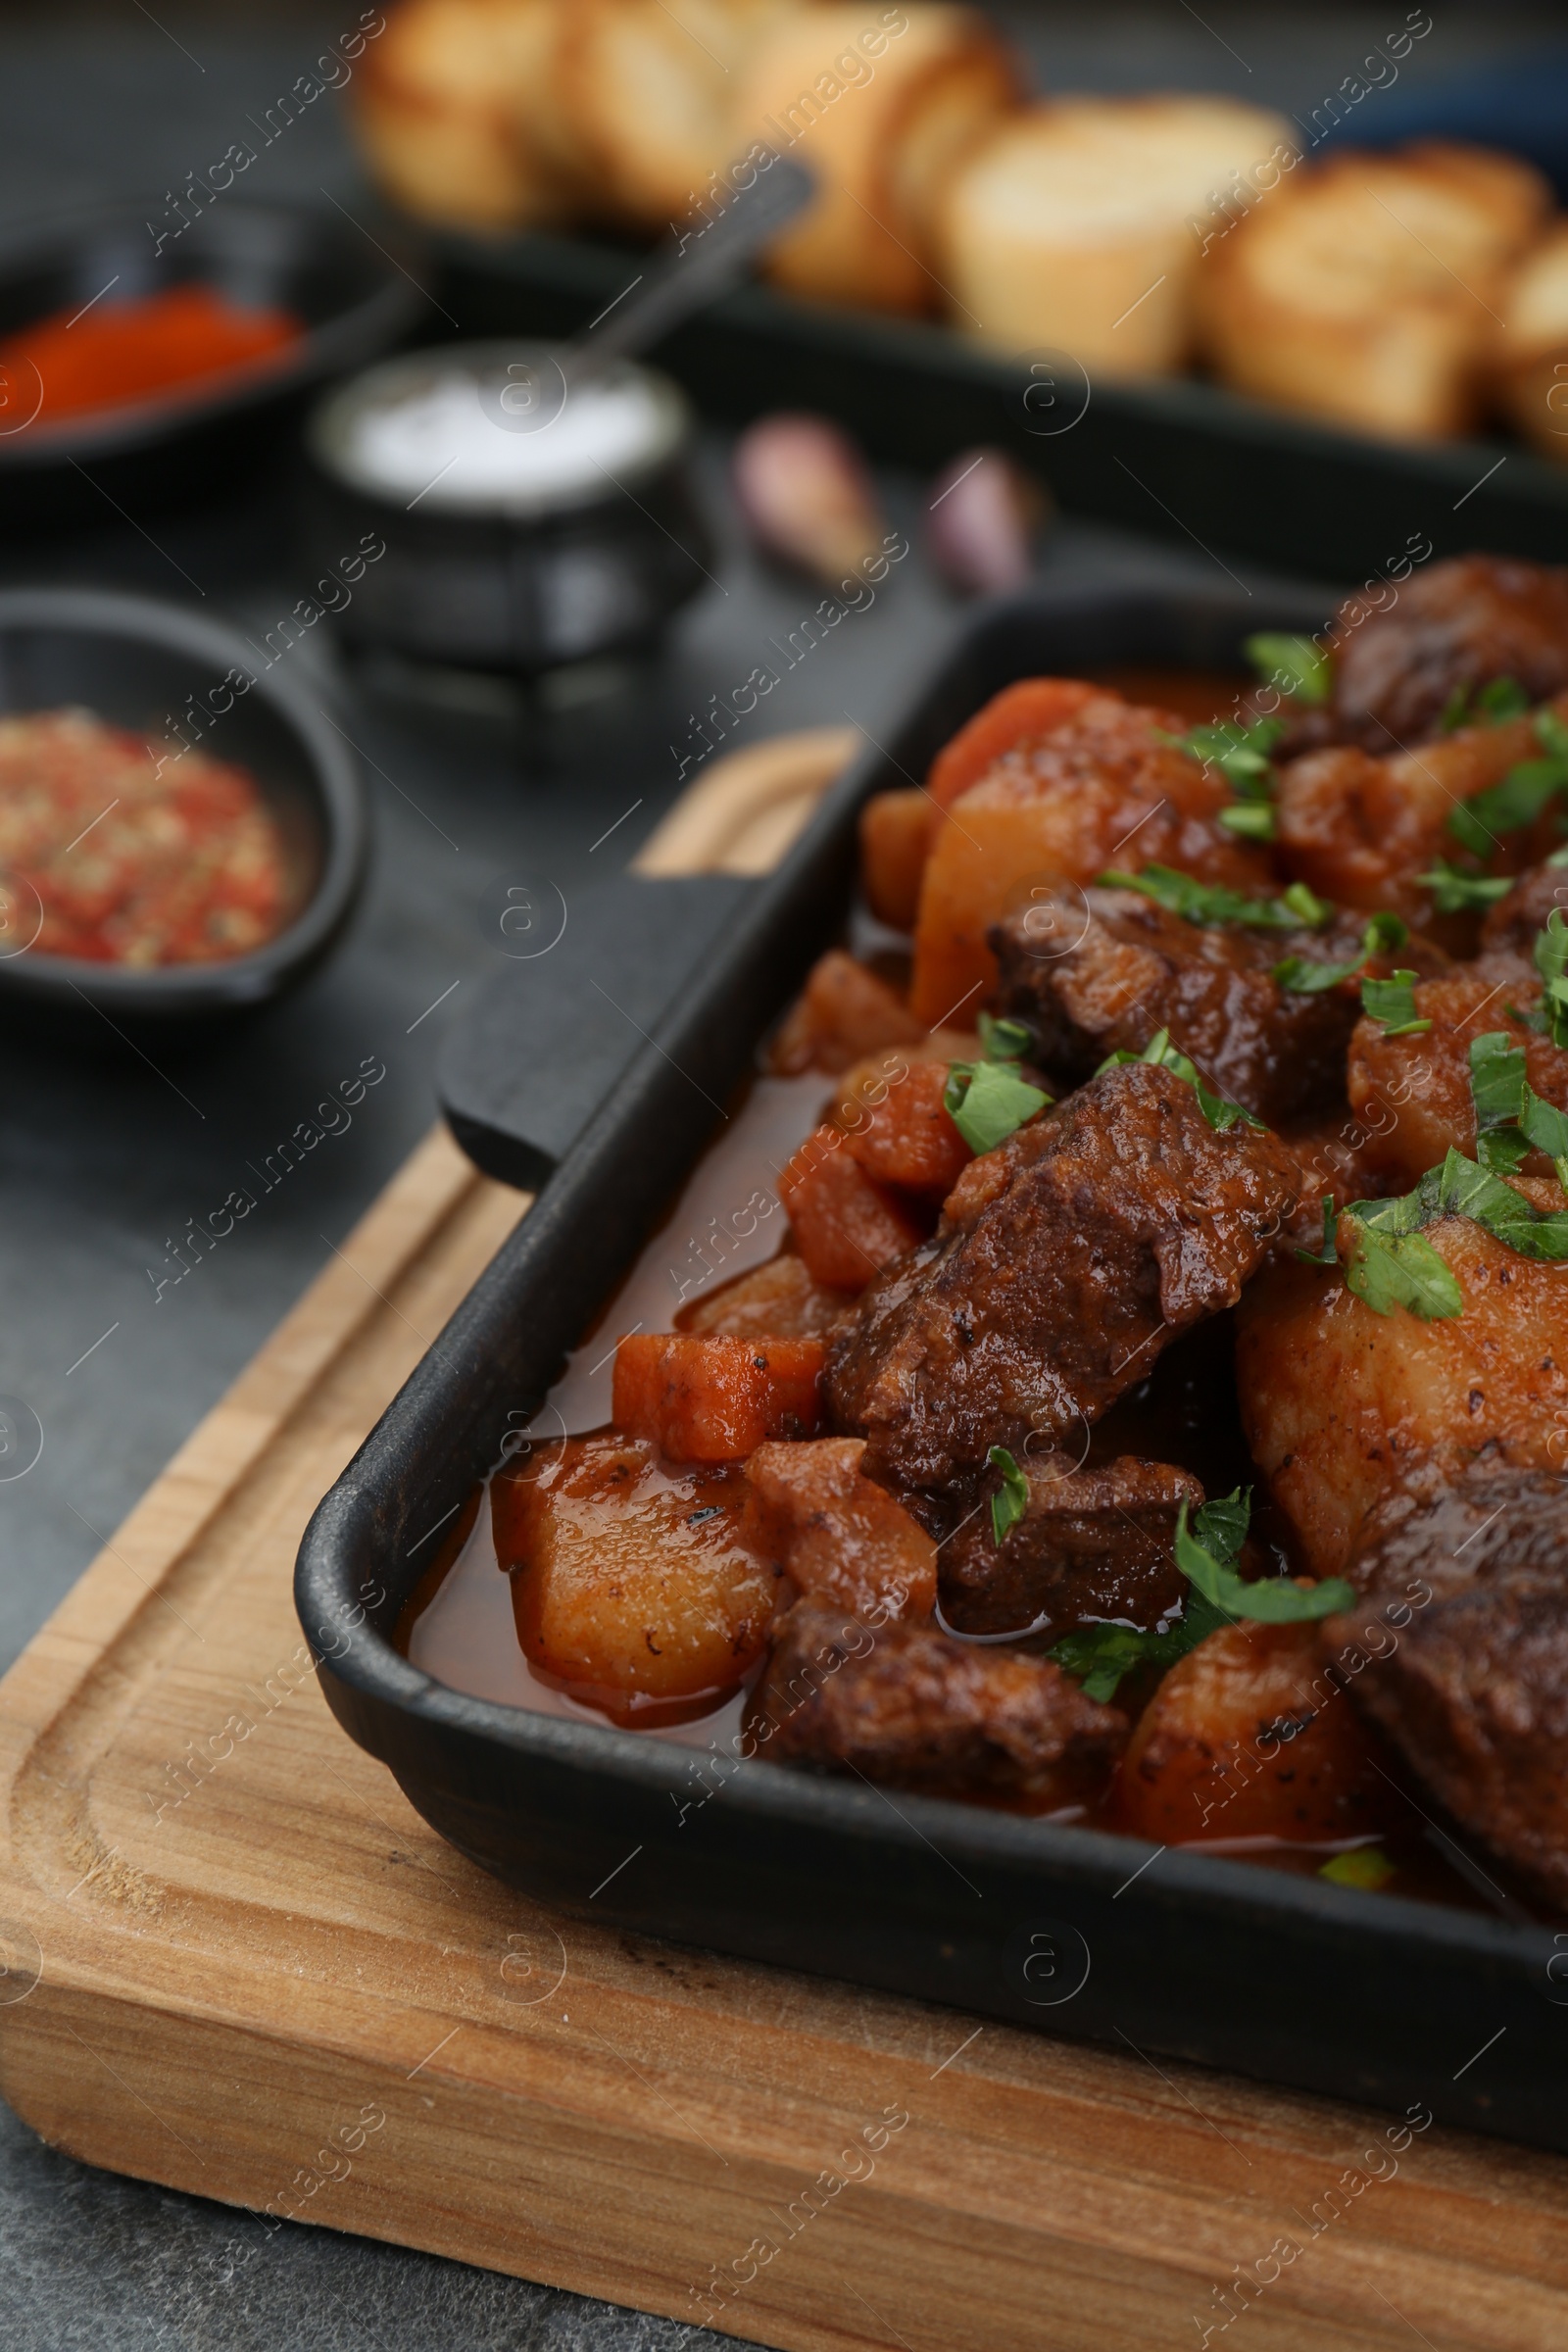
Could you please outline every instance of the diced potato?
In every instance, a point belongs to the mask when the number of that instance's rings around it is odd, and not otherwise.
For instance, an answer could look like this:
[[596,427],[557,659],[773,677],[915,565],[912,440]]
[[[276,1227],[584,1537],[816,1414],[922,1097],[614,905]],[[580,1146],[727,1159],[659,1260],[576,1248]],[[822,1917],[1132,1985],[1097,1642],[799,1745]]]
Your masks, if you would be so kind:
[[[1511,767],[1544,753],[1529,716],[1498,724],[1463,728],[1440,741],[1381,758],[1352,747],[1334,747],[1306,754],[1282,769],[1276,795],[1278,825],[1276,852],[1281,870],[1338,904],[1370,910],[1391,909],[1454,952],[1462,952],[1477,928],[1473,917],[1439,917],[1419,876],[1459,852],[1447,821],[1456,806],[1501,781]],[[1500,838],[1488,867],[1497,873],[1521,871],[1556,847],[1555,814],[1550,812],[1536,824]]]
[[947,1195],[973,1154],[945,1107],[944,1097],[949,1078],[949,1064],[934,1061],[901,1064],[902,1076],[886,1084],[878,1101],[861,1100],[855,1107],[858,1115],[853,1127],[846,1117],[844,1149],[874,1180],[903,1187],[940,1200]]
[[867,903],[878,919],[901,931],[912,931],[917,910],[920,884],[938,811],[930,795],[917,787],[880,793],[868,801],[860,813],[859,830],[861,885]]
[[[1406,1191],[1444,1158],[1450,1146],[1473,1157],[1477,1143],[1468,1050],[1476,1037],[1496,1030],[1525,1052],[1527,1077],[1535,1092],[1556,1107],[1568,1110],[1568,1054],[1510,1015],[1510,1004],[1529,1010],[1541,998],[1535,981],[1498,986],[1495,973],[1478,969],[1419,983],[1414,992],[1417,1016],[1432,1021],[1431,1031],[1403,1037],[1386,1036],[1379,1022],[1363,1017],[1351,1037],[1347,1084],[1353,1116],[1364,1137],[1361,1155],[1383,1181],[1379,1190]],[[1544,1155],[1535,1154],[1522,1165],[1527,1176],[1549,1176],[1552,1164]]]
[[780,1074],[793,1074],[815,1068],[838,1073],[879,1048],[921,1040],[926,1032],[889,983],[842,950],[832,950],[820,958],[809,973],[805,989],[776,1034],[770,1056],[771,1067]]
[[[1521,1465],[1562,1467],[1568,1433],[1568,1271],[1556,1264],[1526,1259],[1466,1217],[1446,1217],[1427,1227],[1424,1237],[1453,1271],[1465,1299],[1461,1315],[1425,1322],[1401,1307],[1381,1315],[1348,1289],[1340,1272],[1276,1261],[1248,1286],[1238,1309],[1237,1384],[1244,1428],[1254,1459],[1298,1534],[1304,1565],[1318,1578],[1342,1572],[1365,1513],[1384,1491],[1431,1454],[1455,1475],[1487,1446],[1496,1444]],[[1541,1207],[1562,1206],[1557,1185],[1526,1182],[1518,1187]]]
[[1084,681],[1044,677],[1020,680],[1000,692],[950,740],[933,763],[927,779],[927,792],[940,808],[946,808],[989,772],[998,760],[1023,742],[1052,731],[1074,716],[1100,691]]
[[825,1289],[814,1281],[804,1259],[794,1250],[785,1250],[768,1262],[697,1298],[677,1315],[677,1328],[686,1332],[743,1338],[816,1338],[825,1335],[853,1302],[852,1293]]
[[893,1617],[928,1618],[936,1597],[937,1545],[887,1490],[861,1475],[862,1440],[828,1437],[802,1445],[770,1444],[758,1448],[745,1467],[752,1494],[748,1536],[762,1553],[784,1567],[801,1591],[861,1614],[879,1606]]
[[612,1416],[618,1430],[646,1440],[672,1461],[717,1463],[742,1459],[766,1439],[809,1436],[820,1420],[819,1383],[824,1359],[824,1345],[817,1339],[755,1339],[676,1333],[624,1335],[617,1344],[612,1388]]
[[800,1252],[814,1280],[829,1288],[858,1292],[885,1266],[916,1245],[925,1230],[908,1204],[869,1177],[845,1148],[846,1138],[838,1128],[829,1126],[816,1129],[790,1160],[779,1179],[779,1195],[789,1216]]
[[1371,1740],[1345,1691],[1331,1682],[1318,1626],[1237,1623],[1209,1635],[1165,1676],[1137,1725],[1119,1769],[1114,1804],[1119,1827],[1166,1845],[1266,1837],[1313,1842],[1382,1832],[1398,1802],[1373,1766]]
[[[936,837],[923,877],[909,1009],[928,1026],[958,1018],[969,1021],[997,985],[997,966],[986,937],[994,922],[1064,883],[1087,884],[1118,861],[1157,862],[1259,894],[1274,888],[1268,859],[1222,828],[1216,819],[1233,796],[1220,773],[1159,739],[1182,728],[1172,714],[1131,707],[1108,695],[1095,694],[1057,730],[1007,753],[952,807]],[[1043,953],[1068,944],[1042,939]]]
[[512,1573],[514,1619],[522,1651],[535,1671],[625,1725],[676,1721],[706,1710],[742,1684],[762,1651],[782,1582],[778,1571],[748,1544],[743,1532],[747,1485],[736,1469],[670,1470],[646,1441],[603,1433],[570,1440],[525,1476],[497,1478],[491,1490],[497,1559]]

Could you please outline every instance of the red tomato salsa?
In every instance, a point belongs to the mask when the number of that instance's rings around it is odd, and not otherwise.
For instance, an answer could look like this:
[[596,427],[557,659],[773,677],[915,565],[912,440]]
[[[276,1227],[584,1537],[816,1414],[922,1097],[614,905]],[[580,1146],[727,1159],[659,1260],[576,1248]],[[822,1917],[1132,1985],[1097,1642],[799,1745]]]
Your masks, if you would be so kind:
[[243,769],[189,751],[173,759],[158,758],[146,742],[79,709],[0,717],[0,888],[8,899],[7,929],[38,953],[141,966],[228,960],[257,949],[281,929],[292,911],[283,838],[253,778]]

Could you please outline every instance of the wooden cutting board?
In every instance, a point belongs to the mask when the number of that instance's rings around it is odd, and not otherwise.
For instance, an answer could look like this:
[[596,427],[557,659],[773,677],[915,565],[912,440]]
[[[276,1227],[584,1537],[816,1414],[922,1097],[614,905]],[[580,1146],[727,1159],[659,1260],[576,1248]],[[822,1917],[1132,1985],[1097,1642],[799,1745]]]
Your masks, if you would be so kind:
[[[1212,2074],[1056,2040],[896,1998],[553,1919],[445,1847],[327,1714],[291,1609],[291,1564],[306,1518],[522,1208],[431,1134],[0,1685],[0,2090],[45,2139],[88,2161],[234,2204],[239,2248],[287,2217],[430,2250],[804,2352],[875,2344],[920,2352],[1135,2352],[1213,2340],[1243,2320],[1257,2352],[1429,2346],[1436,2352],[1559,2352],[1568,2341],[1568,2162],[1431,2128],[1391,2148],[1389,2119]],[[772,745],[716,766],[643,856],[645,868],[757,870],[775,856],[850,745],[838,731]]]

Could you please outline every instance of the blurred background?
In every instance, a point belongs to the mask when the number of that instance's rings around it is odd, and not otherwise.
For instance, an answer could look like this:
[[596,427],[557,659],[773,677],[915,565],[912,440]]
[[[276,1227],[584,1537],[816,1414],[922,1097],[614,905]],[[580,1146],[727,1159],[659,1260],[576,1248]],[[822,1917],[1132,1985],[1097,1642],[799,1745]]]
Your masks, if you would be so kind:
[[[66,943],[35,987],[9,932],[0,949],[0,1663],[14,1656],[437,1116],[439,1058],[504,952],[497,907],[581,888],[636,847],[710,760],[804,728],[883,731],[977,597],[1041,580],[1063,596],[1102,578],[1322,584],[1324,603],[1413,546],[1568,556],[1568,35],[1551,5],[1189,6],[806,7],[781,0],[425,0],[384,3],[0,7],[0,704],[88,701],[165,757],[232,760],[308,831],[287,923],[319,920],[292,960],[280,915],[248,1007],[106,970],[112,950]],[[0,2225],[19,2346],[278,2345],[673,2345],[674,2328],[411,2255],[286,2229],[256,2262],[235,2259],[231,2216],[55,2158],[7,2117],[0,2132]],[[692,249],[750,193],[727,167],[759,144],[815,169],[824,194],[772,246],[761,278],[733,286],[633,365],[576,377],[559,425],[541,421],[557,338],[603,333],[670,242]],[[163,650],[137,687],[114,629],[6,607],[7,591],[107,589],[156,603]],[[202,334],[268,318],[269,354],[143,372],[171,288],[217,290]],[[222,735],[212,691],[233,659],[286,737]],[[340,1122],[318,1108],[368,1064],[384,1071]],[[239,1187],[257,1206],[216,1247],[214,1211]],[[278,1144],[315,1120],[319,1140],[269,1183]],[[0,761],[0,870],[15,778]]]

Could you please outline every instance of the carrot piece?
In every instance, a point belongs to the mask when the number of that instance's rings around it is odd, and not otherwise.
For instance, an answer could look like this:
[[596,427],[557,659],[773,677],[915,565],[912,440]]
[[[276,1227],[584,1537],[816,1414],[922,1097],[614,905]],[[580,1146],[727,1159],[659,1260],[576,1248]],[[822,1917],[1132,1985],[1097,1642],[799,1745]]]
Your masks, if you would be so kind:
[[928,795],[944,809],[984,776],[1000,758],[1027,739],[1050,732],[1078,711],[1086,702],[1102,690],[1082,681],[1047,677],[1021,680],[998,694],[953,737],[933,762],[927,780]]
[[871,798],[860,812],[859,833],[862,890],[873,913],[892,928],[907,932],[913,929],[918,904],[920,884],[938,814],[930,795],[917,787],[884,792]]
[[659,1333],[622,1336],[617,1347],[612,1389],[612,1421],[623,1434],[648,1440],[672,1461],[716,1462],[742,1460],[767,1439],[808,1437],[820,1420],[819,1384],[826,1352],[820,1340],[780,1340]]
[[843,1132],[831,1126],[816,1129],[796,1153],[779,1178],[779,1194],[791,1221],[800,1252],[815,1281],[831,1289],[858,1292],[886,1265],[916,1245],[923,1233],[906,1204],[869,1177],[846,1150]]
[[858,1119],[846,1135],[844,1148],[873,1180],[905,1187],[940,1200],[949,1193],[973,1154],[944,1105],[950,1066],[942,1060],[906,1065],[906,1076],[887,1086],[879,1102],[858,1101]]
[[813,966],[802,994],[776,1035],[770,1058],[774,1071],[791,1075],[814,1067],[837,1073],[884,1046],[921,1040],[925,1031],[886,980],[842,950],[830,950]]

